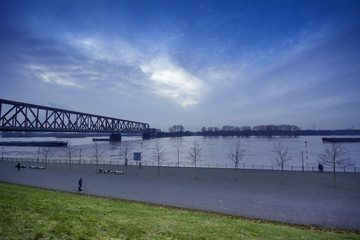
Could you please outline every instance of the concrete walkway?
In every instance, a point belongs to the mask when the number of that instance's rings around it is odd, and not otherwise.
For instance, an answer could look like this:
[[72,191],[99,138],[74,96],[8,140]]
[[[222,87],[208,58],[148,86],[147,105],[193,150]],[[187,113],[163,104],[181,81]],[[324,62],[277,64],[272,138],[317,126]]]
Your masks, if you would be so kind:
[[[0,181],[10,182],[14,183],[58,190],[76,192],[78,179],[82,177],[84,186],[88,194],[176,206],[264,219],[293,223],[352,229],[360,229],[360,173],[337,173],[337,188],[333,187],[333,173],[301,172],[285,172],[285,184],[282,184],[281,171],[238,170],[238,181],[234,182],[234,169],[197,169],[198,178],[194,179],[193,168],[160,168],[160,176],[157,176],[157,167],[145,167],[136,174],[136,168],[128,167],[128,175],[113,175],[96,173],[96,165],[73,165],[69,172],[69,165],[63,164],[49,165],[46,170],[25,169],[17,170],[14,162],[0,162]],[[124,170],[124,166],[98,166],[104,169]]]

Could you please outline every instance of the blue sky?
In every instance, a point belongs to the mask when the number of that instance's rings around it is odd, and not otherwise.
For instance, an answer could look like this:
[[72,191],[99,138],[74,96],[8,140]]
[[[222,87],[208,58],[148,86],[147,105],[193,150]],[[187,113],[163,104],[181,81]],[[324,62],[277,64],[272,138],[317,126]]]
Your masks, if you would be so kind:
[[250,1],[160,0],[76,1],[0,0],[0,98],[56,107],[149,123],[153,127],[165,130],[175,124],[182,124],[188,130],[199,130],[203,126],[252,126],[262,124],[293,124],[305,129],[314,128],[319,129],[360,128],[360,1],[339,0],[283,1]]

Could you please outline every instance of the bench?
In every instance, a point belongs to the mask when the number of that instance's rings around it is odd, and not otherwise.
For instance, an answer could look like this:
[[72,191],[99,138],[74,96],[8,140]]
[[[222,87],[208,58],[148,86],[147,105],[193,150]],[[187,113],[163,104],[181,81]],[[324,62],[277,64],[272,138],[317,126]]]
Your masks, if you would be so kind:
[[[26,165],[20,165],[20,168],[26,168]],[[18,168],[18,165],[15,165],[15,168]]]
[[33,166],[29,166],[29,169],[38,169],[43,170],[46,168],[43,166],[37,166],[31,165]]

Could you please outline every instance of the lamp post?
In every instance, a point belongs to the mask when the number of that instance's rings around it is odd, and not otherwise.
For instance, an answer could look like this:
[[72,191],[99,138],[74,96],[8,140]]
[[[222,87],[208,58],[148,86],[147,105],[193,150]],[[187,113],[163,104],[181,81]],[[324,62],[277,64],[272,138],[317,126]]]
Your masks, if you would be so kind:
[[303,151],[301,151],[302,155],[302,170],[304,173],[304,164]]

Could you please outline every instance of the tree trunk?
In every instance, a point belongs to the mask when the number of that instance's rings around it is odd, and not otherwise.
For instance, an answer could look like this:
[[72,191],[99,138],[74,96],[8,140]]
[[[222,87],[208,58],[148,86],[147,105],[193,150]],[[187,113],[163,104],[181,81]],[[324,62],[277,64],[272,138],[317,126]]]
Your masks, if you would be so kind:
[[158,177],[160,175],[159,170],[160,172],[160,161],[158,159]]
[[196,163],[195,161],[194,168],[194,177],[196,180]]
[[69,155],[69,170],[71,173],[71,155]]
[[336,187],[336,166],[334,163],[333,167],[334,181],[334,187]]
[[237,181],[238,167],[236,163],[235,166],[235,180],[237,183]]

